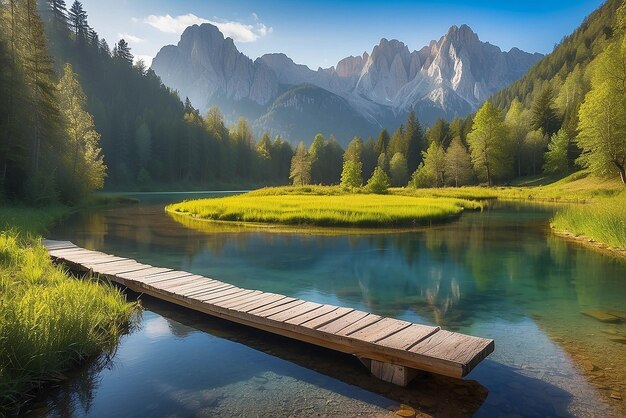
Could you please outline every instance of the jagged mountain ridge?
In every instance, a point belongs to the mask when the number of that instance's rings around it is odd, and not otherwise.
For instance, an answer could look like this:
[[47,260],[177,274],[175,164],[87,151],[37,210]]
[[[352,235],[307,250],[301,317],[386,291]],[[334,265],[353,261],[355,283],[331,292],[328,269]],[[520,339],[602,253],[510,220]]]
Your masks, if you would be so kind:
[[[412,108],[423,122],[429,123],[438,117],[464,116],[474,110],[490,95],[521,77],[543,55],[526,53],[516,48],[504,53],[498,47],[482,41],[467,25],[452,26],[446,35],[417,51],[410,51],[402,41],[382,39],[370,53],[344,58],[333,67],[315,70],[296,63],[284,54],[266,54],[253,61],[237,50],[232,39],[224,37],[214,25],[203,24],[189,27],[184,32],[177,46],[170,45],[162,48],[153,61],[152,67],[165,84],[177,90],[203,112],[214,103],[222,106],[230,119],[242,115],[252,119],[255,129],[284,134],[292,140],[310,140],[318,130],[329,135],[338,125],[336,114],[343,114],[351,121],[360,121],[360,126],[354,128],[355,134],[374,133],[384,126],[394,128]],[[321,105],[322,98],[327,114],[317,112],[319,118],[300,125],[296,131],[277,124],[287,119],[280,112],[297,115],[289,105],[302,109],[307,106]],[[296,89],[303,84],[324,89],[328,94],[313,89]],[[273,105],[280,96],[280,106]],[[312,97],[305,96],[309,92],[316,92]],[[340,143],[350,139],[341,137]],[[335,100],[329,94],[338,96]]]

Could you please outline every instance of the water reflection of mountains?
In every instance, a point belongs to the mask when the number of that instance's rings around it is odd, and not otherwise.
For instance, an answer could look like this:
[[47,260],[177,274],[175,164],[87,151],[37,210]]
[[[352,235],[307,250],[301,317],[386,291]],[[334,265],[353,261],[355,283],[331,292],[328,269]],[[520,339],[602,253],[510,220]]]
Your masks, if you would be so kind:
[[398,317],[413,313],[429,322],[455,329],[494,315],[512,321],[523,318],[531,311],[546,311],[545,300],[551,300],[551,304],[570,304],[570,310],[578,312],[578,305],[620,305],[625,293],[623,288],[608,293],[604,280],[615,276],[615,268],[626,271],[623,265],[618,266],[593,252],[583,251],[545,233],[547,216],[534,216],[520,224],[516,211],[501,211],[490,214],[469,214],[453,224],[398,234],[307,235],[250,230],[245,228],[244,232],[202,231],[187,228],[165,215],[161,206],[134,206],[79,214],[65,232],[80,244],[177,268],[181,268],[244,286],[295,295],[303,291],[318,293],[345,305],[366,307],[376,313]]

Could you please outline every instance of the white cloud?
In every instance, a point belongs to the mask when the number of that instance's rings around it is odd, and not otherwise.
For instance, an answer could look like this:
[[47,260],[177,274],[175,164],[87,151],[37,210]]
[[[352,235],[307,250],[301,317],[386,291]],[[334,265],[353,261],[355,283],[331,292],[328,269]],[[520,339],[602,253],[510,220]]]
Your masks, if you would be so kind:
[[254,12],[251,14],[254,20],[255,21],[259,21],[259,19],[258,15]]
[[118,37],[121,38],[125,39],[127,42],[136,44],[145,42],[145,39],[139,37],[131,34],[125,33],[118,33]]
[[240,42],[253,42],[266,35],[273,32],[273,28],[259,22],[253,25],[246,24],[241,22],[212,20],[199,17],[191,13],[174,17],[168,14],[159,16],[155,15],[150,15],[144,19],[144,22],[152,26],[162,32],[180,34],[189,26],[196,24],[208,23],[217,27],[226,37],[230,37],[234,40]]

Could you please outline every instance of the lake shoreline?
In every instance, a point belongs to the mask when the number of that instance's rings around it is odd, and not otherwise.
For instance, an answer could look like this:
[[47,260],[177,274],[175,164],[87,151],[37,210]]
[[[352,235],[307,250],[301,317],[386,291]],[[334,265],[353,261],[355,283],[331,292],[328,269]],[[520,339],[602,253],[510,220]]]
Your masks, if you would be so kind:
[[613,247],[582,234],[576,234],[570,231],[558,230],[552,227],[550,228],[553,234],[566,240],[603,253],[610,256],[614,256],[622,259],[626,259],[626,248]]

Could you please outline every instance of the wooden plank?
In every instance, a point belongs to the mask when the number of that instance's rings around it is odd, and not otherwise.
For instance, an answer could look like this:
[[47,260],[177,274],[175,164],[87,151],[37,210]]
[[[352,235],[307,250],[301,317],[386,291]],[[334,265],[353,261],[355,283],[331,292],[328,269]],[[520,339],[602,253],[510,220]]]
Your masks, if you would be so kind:
[[300,315],[305,314],[314,310],[321,307],[322,305],[317,303],[311,302],[306,302],[296,306],[285,311],[268,316],[267,318],[272,320],[279,321],[283,322],[293,318]]
[[219,305],[225,308],[236,310],[240,307],[246,306],[252,304],[261,302],[276,296],[278,296],[274,294],[261,292],[256,295],[251,295],[247,297],[241,298],[240,300],[236,300],[225,302]]
[[346,336],[350,334],[360,330],[381,320],[382,319],[380,316],[372,314],[367,314],[366,316],[338,331],[333,334],[338,335]]
[[115,273],[114,274],[124,280],[142,281],[142,278],[148,275],[164,272],[172,271],[172,269],[147,266],[150,268],[143,270],[145,269],[140,269],[131,271]]
[[448,331],[441,330],[409,349],[409,351],[423,355],[455,362],[464,365],[469,363],[473,358],[481,353],[493,341],[486,339]]
[[91,266],[110,263],[115,262],[123,261],[127,261],[129,260],[124,258],[111,256],[107,256],[105,257],[90,258],[87,260],[73,260],[72,262],[86,266],[87,264]]
[[191,273],[180,271],[170,271],[172,272],[167,272],[155,275],[148,276],[143,278],[142,281],[147,284],[154,284],[190,276],[194,275]]
[[[344,316],[355,310],[351,308],[339,307],[335,307],[322,315],[312,318],[304,322],[299,323],[304,327],[312,329],[316,329],[336,320]],[[333,307],[332,305],[324,305],[327,307]]]
[[165,282],[160,283],[156,284],[144,283],[144,285],[160,289],[160,290],[169,291],[178,287],[183,286],[200,283],[202,283],[204,279],[200,276],[196,275],[188,275],[190,276],[185,276]]
[[259,304],[255,304],[247,307],[239,308],[236,310],[252,315],[256,315],[256,312],[282,306],[286,304],[290,303],[297,300],[294,298],[288,297],[281,295],[275,295],[279,297],[274,298],[272,302],[268,303],[263,302]]
[[176,293],[182,296],[189,298],[210,292],[219,291],[235,287],[224,283],[208,283],[203,286],[183,291],[177,291]]
[[322,305],[316,309],[289,319],[285,321],[286,323],[300,326],[301,325],[308,322],[324,316],[337,310],[338,307],[331,305]]
[[246,313],[254,309],[266,306],[280,302],[286,299],[293,299],[287,297],[283,295],[273,294],[267,294],[254,299],[253,301],[246,302],[239,305],[233,306],[229,308],[231,309]]
[[44,239],[41,244],[49,250],[72,248],[77,248],[77,246],[71,242],[69,241],[57,241]]
[[407,350],[431,335],[440,330],[440,327],[435,327],[416,324],[411,324],[409,327],[378,341],[377,344],[387,347],[403,350]]
[[140,271],[146,271],[152,269],[153,267],[133,261],[134,262],[122,262],[114,266],[109,264],[94,266],[91,269],[96,273],[111,276],[119,275],[123,280],[127,277],[120,275],[123,273],[129,273]]
[[249,313],[253,314],[253,315],[265,318],[272,315],[286,310],[304,303],[306,302],[300,299],[296,299],[289,302],[268,308],[262,307],[264,308],[259,308]]
[[217,297],[205,302],[215,305],[221,306],[221,303],[227,302],[231,300],[238,300],[243,297],[248,296],[252,294],[257,294],[260,292],[254,290],[244,289],[240,289],[240,292],[233,294],[224,295],[220,297]]
[[227,308],[230,306],[239,304],[246,300],[251,300],[260,296],[263,295],[263,292],[259,290],[250,290],[247,294],[241,295],[234,297],[226,297],[222,299],[212,301],[211,303],[218,305],[223,308]]
[[220,297],[229,295],[233,294],[237,294],[245,290],[240,288],[233,286],[232,287],[223,289],[218,291],[208,293],[195,296],[193,298],[209,304],[211,300],[220,298]]
[[368,313],[361,311],[355,310],[344,316],[340,317],[333,321],[318,327],[317,330],[331,334],[334,334],[368,315]]
[[361,339],[360,340],[374,343],[382,339],[392,335],[410,326],[410,322],[403,321],[392,318],[383,318],[383,319],[352,333],[348,334],[351,338]]
[[179,283],[175,282],[176,281],[160,284],[159,288],[163,290],[171,293],[175,293],[191,289],[196,287],[203,286],[209,284],[213,284],[217,283],[216,281],[207,279],[200,276],[193,275],[181,279]]
[[109,259],[114,257],[110,255],[99,252],[94,252],[87,254],[75,256],[69,256],[66,258],[71,259],[70,261],[77,263],[91,261],[103,258]]
[[225,301],[220,301],[220,306],[227,308],[231,308],[235,306],[240,306],[249,303],[253,302],[269,295],[269,294],[259,290],[253,290],[250,294]]
[[121,260],[100,265],[93,265],[87,262],[81,264],[89,269],[97,270],[105,275],[108,270],[116,269],[120,267],[125,267],[131,265],[142,265],[134,260],[126,259],[128,260]]
[[49,254],[55,257],[60,258],[66,256],[68,256],[80,254],[88,254],[92,252],[93,251],[89,250],[79,247],[73,247],[71,248],[60,249],[54,250],[49,250]]

